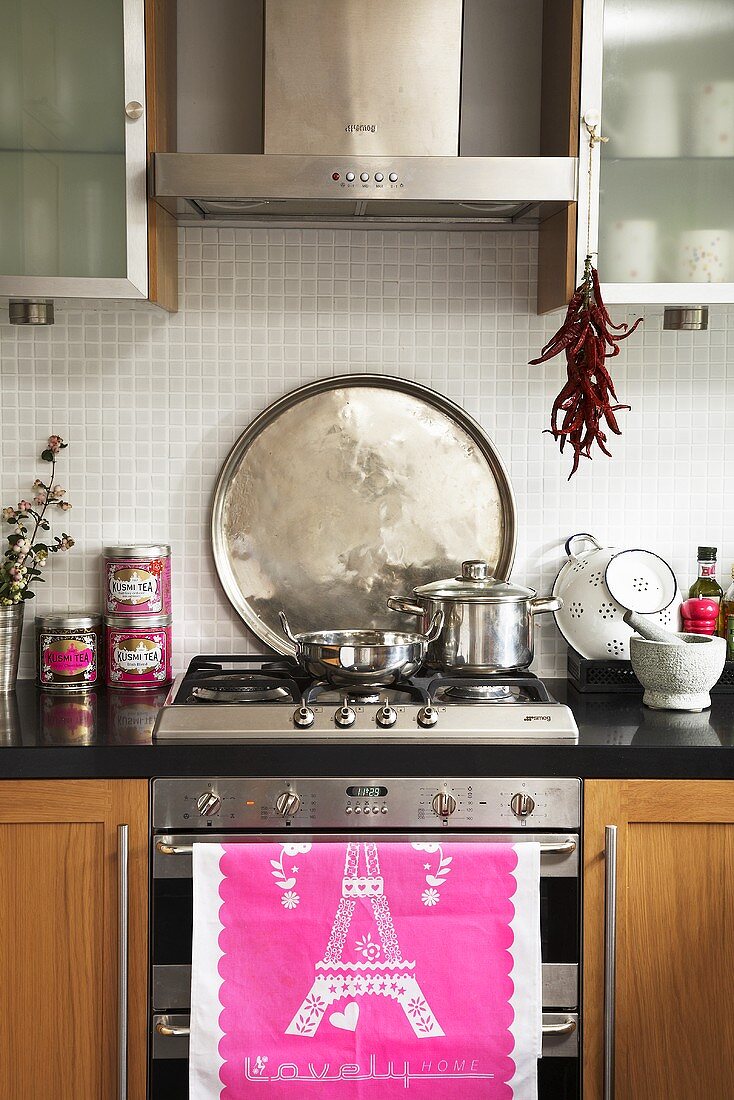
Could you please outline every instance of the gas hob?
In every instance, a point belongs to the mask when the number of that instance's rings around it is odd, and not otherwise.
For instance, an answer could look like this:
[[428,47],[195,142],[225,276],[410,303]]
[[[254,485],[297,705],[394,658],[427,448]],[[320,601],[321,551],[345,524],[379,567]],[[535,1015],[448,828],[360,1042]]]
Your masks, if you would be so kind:
[[414,676],[392,687],[357,691],[310,680],[293,661],[256,656],[236,657],[195,657],[186,673],[175,682],[166,705],[160,710],[153,734],[154,741],[319,744],[480,744],[499,743],[557,744],[578,742],[578,730],[570,709],[553,699],[542,682],[531,674],[480,677]]

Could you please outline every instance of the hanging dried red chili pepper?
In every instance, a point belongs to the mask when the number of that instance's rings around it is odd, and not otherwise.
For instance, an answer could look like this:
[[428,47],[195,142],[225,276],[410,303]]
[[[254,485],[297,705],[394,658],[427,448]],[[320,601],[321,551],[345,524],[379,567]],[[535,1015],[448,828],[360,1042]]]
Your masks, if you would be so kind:
[[[567,382],[555,399],[551,413],[551,428],[546,430],[559,442],[562,453],[568,440],[573,448],[574,458],[569,480],[578,469],[581,456],[591,458],[591,447],[595,442],[603,453],[610,457],[604,423],[615,435],[621,435],[615,414],[622,409],[630,409],[629,405],[619,403],[605,360],[620,354],[619,342],[631,335],[642,321],[641,317],[631,326],[613,324],[601,296],[597,271],[591,264],[591,256],[586,257],[583,281],[572,296],[563,325],[542,350],[541,356],[530,362],[535,365],[545,362],[564,351],[567,363]],[[559,425],[560,413],[564,415]]]
[[[642,321],[642,316],[630,328],[626,323],[614,325],[602,299],[597,271],[592,265],[590,252],[586,257],[582,281],[572,297],[562,326],[544,347],[540,357],[530,361],[532,365],[543,363],[564,351],[567,363],[567,381],[555,400],[552,409],[549,433],[560,442],[560,452],[569,441],[575,454],[569,480],[577,470],[582,456],[592,458],[591,449],[594,443],[610,458],[604,425],[616,435],[621,435],[615,414],[622,409],[629,410],[631,406],[619,403],[605,360],[620,354],[619,342],[631,335]],[[587,118],[585,123],[589,138],[589,213],[591,208],[591,170],[593,149],[596,144],[608,140],[600,136]],[[590,247],[590,222],[587,220],[587,253]],[[559,425],[560,413],[564,415]]]

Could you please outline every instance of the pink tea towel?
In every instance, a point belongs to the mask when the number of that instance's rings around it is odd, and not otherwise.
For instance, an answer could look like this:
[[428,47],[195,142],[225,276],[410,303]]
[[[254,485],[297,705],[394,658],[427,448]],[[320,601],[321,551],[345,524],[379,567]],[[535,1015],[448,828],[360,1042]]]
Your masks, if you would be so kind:
[[536,1100],[542,1017],[539,912],[539,845],[438,841],[299,842],[199,844],[193,848],[194,916],[191,1005],[190,1100],[311,1100],[379,1100],[445,1097],[463,1100]]

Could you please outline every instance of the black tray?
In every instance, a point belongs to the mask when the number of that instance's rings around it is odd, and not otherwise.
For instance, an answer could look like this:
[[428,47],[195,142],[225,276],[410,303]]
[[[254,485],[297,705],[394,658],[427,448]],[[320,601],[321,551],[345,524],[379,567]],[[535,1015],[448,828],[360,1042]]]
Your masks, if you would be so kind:
[[[583,693],[612,693],[641,694],[643,689],[633,670],[630,661],[614,660],[590,660],[582,657],[569,646],[567,662],[568,680],[576,690]],[[711,694],[734,694],[734,661],[727,661],[719,681],[711,690]]]

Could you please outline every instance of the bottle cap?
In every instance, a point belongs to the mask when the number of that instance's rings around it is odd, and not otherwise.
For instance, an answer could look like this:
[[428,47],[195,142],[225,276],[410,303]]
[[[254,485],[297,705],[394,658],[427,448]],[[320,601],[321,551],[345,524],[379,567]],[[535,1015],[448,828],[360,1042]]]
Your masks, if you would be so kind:
[[698,546],[698,561],[717,561],[717,548],[709,546]]

